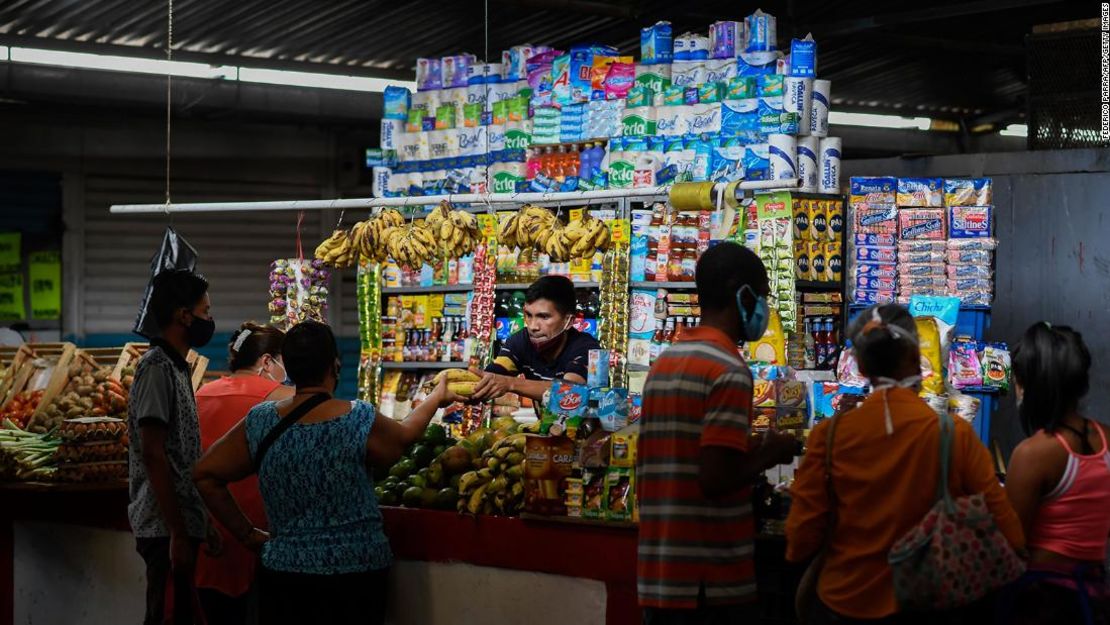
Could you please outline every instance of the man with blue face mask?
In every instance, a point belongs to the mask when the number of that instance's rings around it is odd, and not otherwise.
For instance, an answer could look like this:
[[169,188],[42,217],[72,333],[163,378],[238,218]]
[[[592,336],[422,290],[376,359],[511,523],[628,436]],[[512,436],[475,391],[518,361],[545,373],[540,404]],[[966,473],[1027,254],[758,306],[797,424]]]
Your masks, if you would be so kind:
[[760,339],[769,321],[768,276],[758,256],[736,243],[721,243],[709,249],[697,262],[696,283],[702,315],[700,326],[687,331],[654,362],[645,385],[638,454],[637,488],[640,504],[638,592],[647,625],[757,622],[751,484],[760,473],[776,465],[790,463],[799,444],[791,435],[772,433],[757,441],[750,436],[753,382],[750,370],[739,353],[738,343]]

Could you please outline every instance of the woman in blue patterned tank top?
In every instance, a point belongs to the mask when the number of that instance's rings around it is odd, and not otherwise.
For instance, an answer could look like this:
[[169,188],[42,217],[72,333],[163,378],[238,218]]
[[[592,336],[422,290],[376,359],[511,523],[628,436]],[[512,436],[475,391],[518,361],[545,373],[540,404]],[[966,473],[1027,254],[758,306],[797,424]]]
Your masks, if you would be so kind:
[[[449,392],[445,380],[405,420],[377,419],[373,405],[360,401],[349,402],[329,398],[338,384],[339,360],[334,336],[327,325],[306,321],[288,331],[281,355],[289,376],[297,388],[293,399],[259,404],[197,463],[193,478],[210,511],[242,543],[261,552],[260,589],[260,619],[263,624],[346,623],[383,623],[385,611],[386,576],[393,560],[373,489],[371,469],[386,470],[420,437],[437,410],[461,398]],[[256,464],[271,534],[252,526],[229,493],[226,485],[255,473]],[[285,416],[320,393],[330,396],[283,431],[258,459],[260,444]]]

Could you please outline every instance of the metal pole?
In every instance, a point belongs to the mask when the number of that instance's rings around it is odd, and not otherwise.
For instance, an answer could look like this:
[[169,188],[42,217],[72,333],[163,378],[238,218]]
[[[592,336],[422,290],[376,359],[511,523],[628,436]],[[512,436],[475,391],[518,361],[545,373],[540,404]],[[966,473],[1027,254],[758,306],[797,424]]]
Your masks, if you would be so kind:
[[[394,198],[360,198],[325,200],[301,200],[238,202],[114,205],[110,209],[111,214],[214,213],[221,212],[348,209],[368,209],[378,207],[433,206],[445,201],[455,204],[512,204],[558,202],[589,204],[628,198],[669,195],[670,185],[638,189],[615,189],[579,192],[531,193],[456,194],[416,197]],[[797,178],[788,180],[741,182],[737,190],[796,190]],[[726,185],[722,183],[717,185],[717,192],[721,191]]]

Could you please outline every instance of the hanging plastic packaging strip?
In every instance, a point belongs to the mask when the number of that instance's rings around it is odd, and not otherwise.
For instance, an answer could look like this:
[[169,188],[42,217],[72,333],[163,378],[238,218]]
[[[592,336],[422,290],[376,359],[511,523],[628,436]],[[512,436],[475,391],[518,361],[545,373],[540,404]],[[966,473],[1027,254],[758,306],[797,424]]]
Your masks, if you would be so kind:
[[359,316],[360,342],[360,356],[358,374],[358,397],[377,406],[379,399],[381,372],[381,340],[382,336],[381,313],[381,268],[379,264],[363,260],[358,266],[356,287]]

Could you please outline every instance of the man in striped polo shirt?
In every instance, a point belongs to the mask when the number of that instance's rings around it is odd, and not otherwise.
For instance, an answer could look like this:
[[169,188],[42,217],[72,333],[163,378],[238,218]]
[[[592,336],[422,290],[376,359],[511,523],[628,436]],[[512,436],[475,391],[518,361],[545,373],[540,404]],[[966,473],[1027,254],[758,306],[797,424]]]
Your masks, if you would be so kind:
[[771,433],[758,442],[748,438],[753,386],[750,370],[738,353],[737,343],[759,339],[767,328],[769,283],[765,268],[754,252],[734,243],[720,243],[706,251],[696,265],[696,283],[702,314],[700,327],[688,330],[652,366],[643,393],[643,412],[638,452],[637,490],[640,504],[638,592],[647,625],[719,624],[757,622],[753,543],[754,531],[750,485],[758,474],[774,466],[791,462],[798,445],[793,436]]

